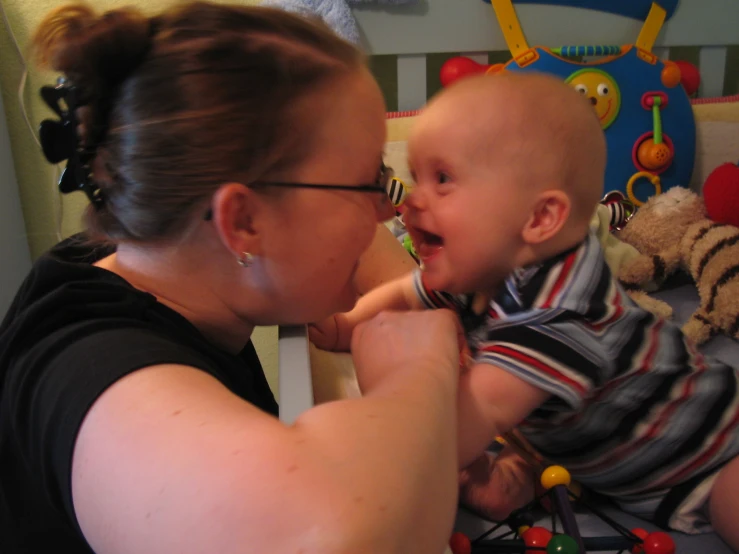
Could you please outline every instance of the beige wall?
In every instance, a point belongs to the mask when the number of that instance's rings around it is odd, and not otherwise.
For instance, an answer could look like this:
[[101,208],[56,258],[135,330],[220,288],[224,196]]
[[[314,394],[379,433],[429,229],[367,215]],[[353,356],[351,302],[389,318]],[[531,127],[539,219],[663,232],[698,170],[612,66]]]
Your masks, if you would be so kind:
[[[31,135],[31,131],[23,119],[17,94],[23,70],[23,64],[5,26],[0,26],[0,79],[22,207],[32,258],[37,257],[56,242],[58,234],[65,237],[80,229],[80,212],[86,201],[83,194],[73,194],[60,198],[56,189],[56,170],[47,164]],[[66,2],[59,0],[0,0],[7,16],[9,23],[23,53],[27,56],[28,41],[36,25],[47,11]],[[56,78],[54,74],[37,71],[29,65],[29,73],[24,97],[27,111],[35,132],[39,122],[51,113],[40,101],[38,93],[40,86],[54,82]],[[254,341],[272,387],[276,392],[277,378],[276,328],[262,328],[255,332]],[[175,2],[171,0],[93,0],[93,4],[100,10],[131,4],[138,5],[147,12],[155,12]],[[256,4],[258,0],[240,0],[244,4]]]

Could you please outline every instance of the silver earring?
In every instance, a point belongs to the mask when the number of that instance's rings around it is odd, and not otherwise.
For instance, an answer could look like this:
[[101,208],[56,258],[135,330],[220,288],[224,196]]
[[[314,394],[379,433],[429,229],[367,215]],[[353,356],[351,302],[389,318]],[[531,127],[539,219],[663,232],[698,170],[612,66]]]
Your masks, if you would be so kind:
[[237,257],[237,263],[244,268],[248,267],[252,265],[254,259],[254,255],[250,253],[246,252],[242,252],[241,256]]

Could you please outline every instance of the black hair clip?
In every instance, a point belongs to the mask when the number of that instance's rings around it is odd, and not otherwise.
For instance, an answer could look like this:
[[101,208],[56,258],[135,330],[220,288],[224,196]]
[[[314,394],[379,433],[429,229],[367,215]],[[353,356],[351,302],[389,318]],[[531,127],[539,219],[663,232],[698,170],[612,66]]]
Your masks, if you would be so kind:
[[67,165],[61,176],[58,185],[61,192],[66,194],[78,190],[82,190],[94,206],[99,207],[103,201],[100,189],[92,182],[90,164],[95,152],[82,149],[77,130],[79,123],[76,116],[76,109],[82,105],[79,100],[78,91],[73,85],[68,85],[62,78],[56,87],[48,86],[42,87],[40,91],[41,96],[45,103],[59,116],[60,121],[47,119],[41,122],[40,129],[40,140],[43,152],[47,160],[53,164],[57,164],[66,159]]

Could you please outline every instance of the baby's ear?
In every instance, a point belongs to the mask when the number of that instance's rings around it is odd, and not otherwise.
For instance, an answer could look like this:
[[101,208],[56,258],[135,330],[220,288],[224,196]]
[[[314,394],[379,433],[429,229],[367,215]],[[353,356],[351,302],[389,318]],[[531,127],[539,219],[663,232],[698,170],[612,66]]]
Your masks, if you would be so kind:
[[562,190],[548,190],[541,193],[534,204],[531,214],[522,231],[522,237],[525,243],[532,245],[538,245],[556,236],[563,227],[570,215],[571,209],[571,202],[569,196]]

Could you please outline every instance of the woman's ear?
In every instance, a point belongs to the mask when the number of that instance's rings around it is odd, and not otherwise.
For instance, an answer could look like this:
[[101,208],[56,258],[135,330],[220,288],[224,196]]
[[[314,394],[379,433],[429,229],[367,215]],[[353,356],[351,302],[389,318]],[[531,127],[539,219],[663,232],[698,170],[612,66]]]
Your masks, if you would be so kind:
[[571,202],[569,196],[562,190],[549,190],[540,194],[535,203],[530,216],[523,229],[522,236],[525,243],[532,246],[540,244],[554,237],[563,227],[570,215],[571,209]]
[[260,223],[259,219],[260,201],[254,191],[239,183],[228,183],[219,187],[213,197],[211,205],[213,224],[225,246],[238,258],[245,252],[255,255],[259,255],[260,231]]

